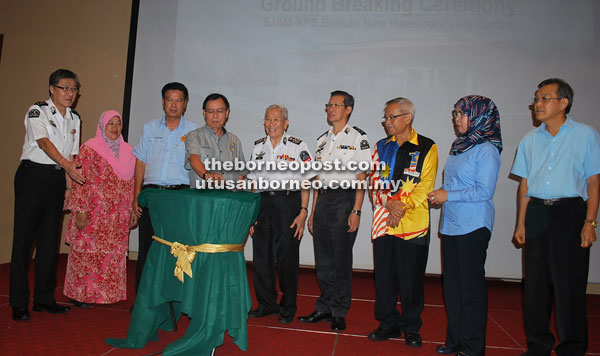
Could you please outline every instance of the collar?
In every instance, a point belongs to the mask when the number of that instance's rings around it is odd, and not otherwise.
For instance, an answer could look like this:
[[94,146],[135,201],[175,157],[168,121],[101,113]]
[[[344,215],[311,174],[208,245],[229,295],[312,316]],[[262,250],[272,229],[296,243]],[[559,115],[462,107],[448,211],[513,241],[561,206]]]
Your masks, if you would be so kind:
[[[407,142],[417,146],[418,144],[418,137],[417,132],[413,129],[415,128],[411,128],[411,134],[409,139]],[[396,137],[397,136],[393,135],[386,140],[385,144],[387,144],[390,142],[398,142]]]
[[[344,133],[346,135],[350,134],[351,128],[348,122],[344,127],[338,134]],[[331,133],[332,136],[336,136],[335,135],[333,131],[333,127],[331,127],[328,132],[327,135],[328,137]]]
[[[45,102],[47,102],[52,115],[59,114],[62,118],[62,116],[56,107],[51,98],[50,98]],[[73,118],[71,114],[71,109],[72,108],[68,107],[66,109],[65,115],[63,118],[63,119],[70,118],[72,119]]]
[[[166,124],[166,115],[163,115],[159,124],[163,126],[168,128]],[[184,120],[184,118],[183,114],[180,118],[180,120],[178,126],[172,131],[174,131],[180,128],[181,127]]]
[[[217,135],[215,131],[206,124],[201,128],[216,136]],[[223,136],[227,135],[228,132],[224,125],[222,128],[223,132]],[[267,137],[268,139],[268,136]]]
[[[561,133],[564,127],[568,130],[572,129],[575,125],[574,126],[574,122],[569,114],[566,115],[566,120],[560,128],[558,133],[557,135]],[[538,132],[544,133],[550,135],[550,134],[546,129],[546,125],[547,124],[543,123],[538,127]]]

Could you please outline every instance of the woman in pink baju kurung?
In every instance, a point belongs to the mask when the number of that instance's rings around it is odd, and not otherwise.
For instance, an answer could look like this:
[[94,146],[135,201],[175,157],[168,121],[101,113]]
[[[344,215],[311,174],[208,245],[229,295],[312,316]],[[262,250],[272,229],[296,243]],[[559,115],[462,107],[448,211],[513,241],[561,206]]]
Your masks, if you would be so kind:
[[136,217],[131,212],[134,186],[133,175],[135,164],[135,158],[131,153],[132,147],[123,141],[121,134],[122,124],[119,112],[113,110],[102,113],[96,135],[81,147],[77,160],[86,181],[83,185],[73,183],[73,192],[65,207],[72,212],[65,236],[65,242],[70,245],[65,281],[64,292],[76,306],[84,307],[91,303],[105,304],[118,302],[127,298],[126,287],[127,280],[126,267],[130,226],[136,224]]

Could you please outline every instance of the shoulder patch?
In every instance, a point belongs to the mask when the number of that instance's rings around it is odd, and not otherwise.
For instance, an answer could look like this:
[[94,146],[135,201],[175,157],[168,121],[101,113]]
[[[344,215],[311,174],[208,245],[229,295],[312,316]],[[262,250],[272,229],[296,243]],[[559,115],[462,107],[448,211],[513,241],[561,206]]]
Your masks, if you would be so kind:
[[370,146],[367,140],[361,140],[360,145],[361,150],[369,149],[370,147]]
[[366,134],[363,130],[356,126],[354,126],[352,127],[362,135],[366,135]]
[[48,103],[44,101],[39,101],[33,104],[39,106],[41,107],[42,106],[48,106]]
[[31,109],[28,113],[28,117],[31,118],[38,118],[40,115],[40,111],[37,109]]
[[288,138],[288,142],[291,142],[298,145],[303,141],[299,139],[291,136]]
[[322,138],[322,137],[327,135],[328,131],[327,131],[321,135],[317,138],[317,141]]
[[264,138],[259,139],[254,142],[254,145],[257,145],[265,142],[266,141],[266,137],[262,137]]
[[300,158],[303,162],[307,162],[311,160],[310,154],[306,151],[305,150],[300,153]]

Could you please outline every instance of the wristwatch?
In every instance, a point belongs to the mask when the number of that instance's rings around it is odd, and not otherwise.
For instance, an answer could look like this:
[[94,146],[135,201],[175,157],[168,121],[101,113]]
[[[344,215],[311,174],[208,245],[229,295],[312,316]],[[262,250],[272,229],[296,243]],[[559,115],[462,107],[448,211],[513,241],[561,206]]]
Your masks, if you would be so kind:
[[585,219],[584,222],[587,223],[591,224],[594,228],[597,228],[598,226],[598,222],[595,220],[589,219]]
[[361,210],[353,210],[350,212],[359,216],[361,216]]

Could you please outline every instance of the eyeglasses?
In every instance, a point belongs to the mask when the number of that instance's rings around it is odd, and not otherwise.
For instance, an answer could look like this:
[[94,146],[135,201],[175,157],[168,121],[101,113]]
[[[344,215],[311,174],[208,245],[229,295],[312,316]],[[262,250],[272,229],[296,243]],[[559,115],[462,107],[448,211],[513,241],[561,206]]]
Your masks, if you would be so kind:
[[325,104],[325,110],[332,108],[336,108],[335,109],[342,107],[344,107],[347,105],[338,103],[331,104],[327,103],[329,104]]
[[76,93],[80,90],[78,88],[74,87],[65,87],[61,86],[53,85],[56,88],[58,88],[66,92]]
[[539,102],[540,102],[543,104],[544,104],[551,100],[560,100],[564,98],[556,97],[535,97],[531,99],[531,104],[535,104]]
[[452,114],[453,119],[456,119],[462,116],[463,114],[464,116],[464,112],[463,112],[460,110],[454,110],[453,109]]
[[400,114],[397,115],[383,116],[381,122],[384,123],[387,121],[391,121],[399,117],[410,114],[409,112]]
[[204,110],[207,115],[215,115],[213,114],[221,115],[225,113],[226,111],[226,109],[220,108],[220,109],[213,110],[215,109]]

